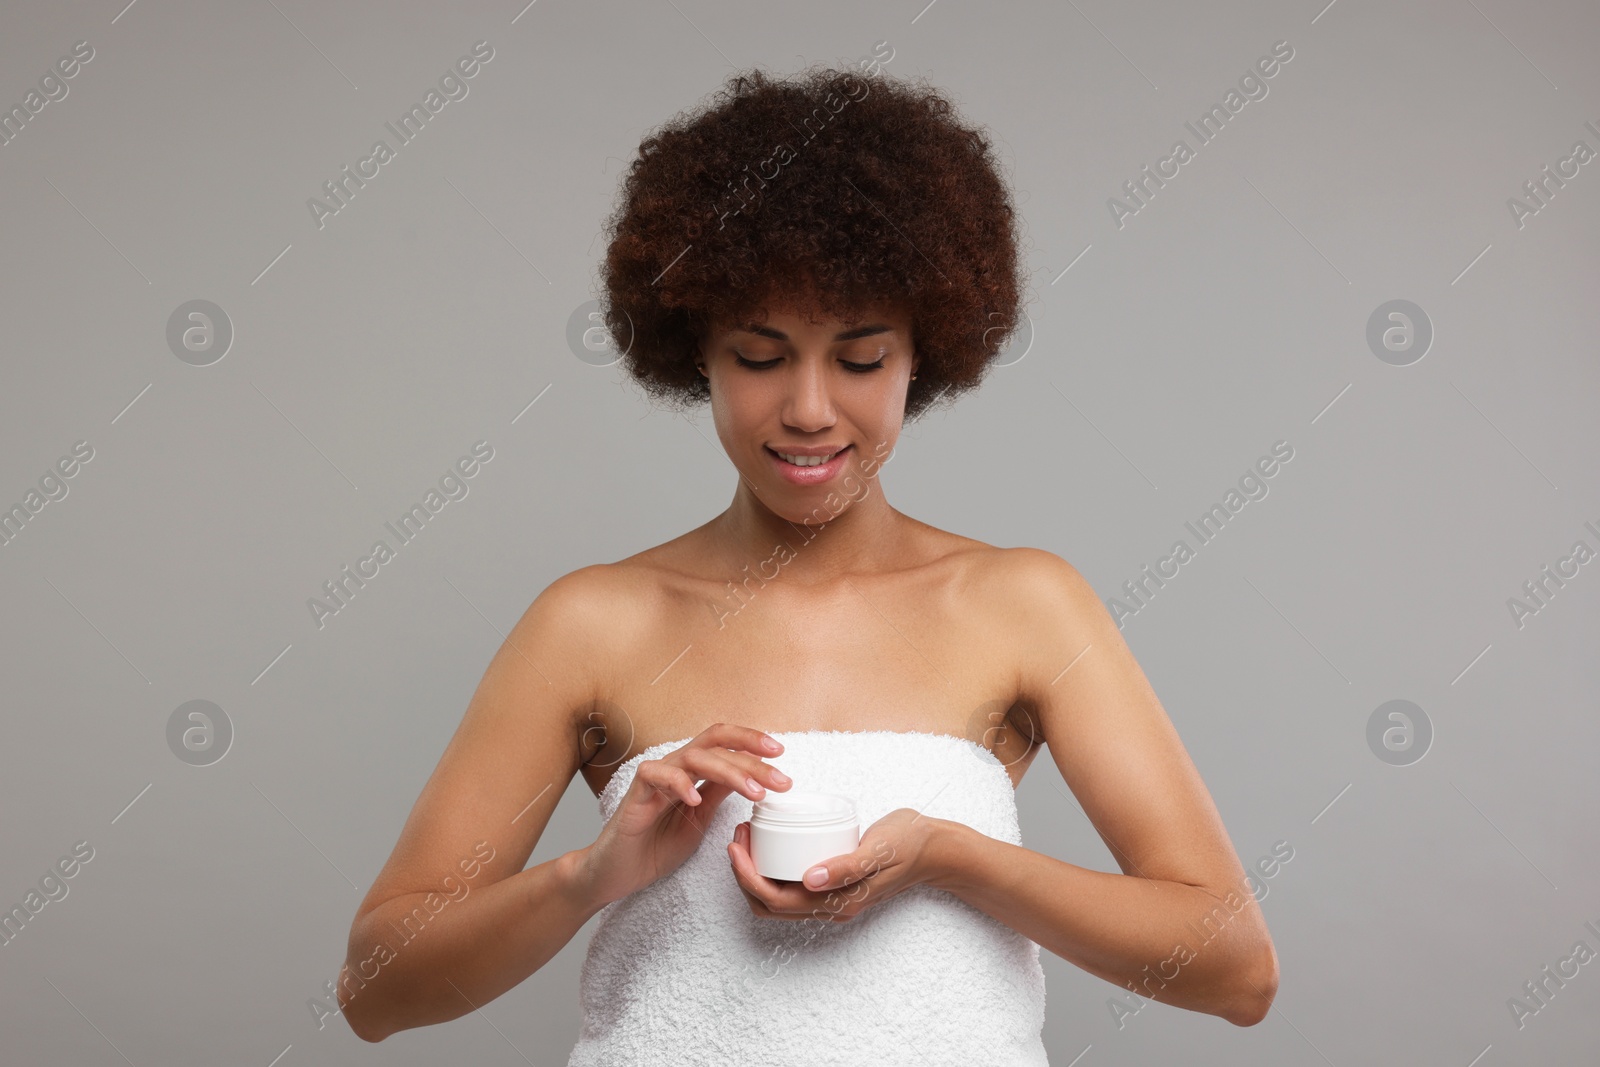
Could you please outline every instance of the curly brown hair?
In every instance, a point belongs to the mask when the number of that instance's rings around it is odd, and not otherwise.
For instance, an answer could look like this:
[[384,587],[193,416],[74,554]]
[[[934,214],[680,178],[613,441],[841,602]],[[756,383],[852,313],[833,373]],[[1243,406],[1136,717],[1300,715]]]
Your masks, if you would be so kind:
[[919,365],[907,397],[905,417],[914,420],[934,401],[977,386],[1023,314],[1016,215],[987,136],[957,120],[952,102],[929,84],[812,66],[789,79],[775,80],[759,68],[732,75],[702,111],[681,114],[646,136],[623,181],[618,206],[605,224],[609,245],[602,269],[601,312],[629,372],[651,397],[682,407],[709,400],[709,383],[696,369],[700,344],[715,320],[745,321],[771,298],[798,298],[811,313],[849,320],[871,304],[888,303],[910,308]]

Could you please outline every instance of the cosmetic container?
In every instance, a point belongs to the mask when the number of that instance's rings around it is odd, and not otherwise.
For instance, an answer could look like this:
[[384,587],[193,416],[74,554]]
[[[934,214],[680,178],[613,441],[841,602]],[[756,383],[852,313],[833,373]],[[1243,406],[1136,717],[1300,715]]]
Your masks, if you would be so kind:
[[833,794],[790,791],[770,794],[754,803],[750,823],[750,852],[758,873],[769,879],[799,881],[808,869],[821,861],[854,851],[861,841],[855,802],[850,798]]

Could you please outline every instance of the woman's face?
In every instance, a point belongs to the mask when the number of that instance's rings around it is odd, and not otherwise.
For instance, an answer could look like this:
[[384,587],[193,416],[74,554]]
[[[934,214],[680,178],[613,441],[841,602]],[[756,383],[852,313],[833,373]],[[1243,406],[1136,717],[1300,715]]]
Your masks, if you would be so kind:
[[716,323],[701,344],[702,372],[708,379],[716,431],[734,464],[767,507],[792,523],[814,518],[815,509],[833,492],[854,501],[865,495],[865,483],[890,455],[902,426],[909,380],[917,365],[910,312],[890,303],[867,309],[857,321],[810,321],[793,302],[772,301],[764,321]]

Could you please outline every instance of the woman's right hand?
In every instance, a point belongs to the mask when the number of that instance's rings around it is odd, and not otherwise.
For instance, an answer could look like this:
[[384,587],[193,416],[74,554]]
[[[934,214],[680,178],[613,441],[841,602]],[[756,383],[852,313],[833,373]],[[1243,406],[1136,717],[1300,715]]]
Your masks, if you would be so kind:
[[604,905],[635,892],[677,869],[697,849],[721,801],[735,791],[755,801],[764,798],[766,789],[787,790],[793,782],[781,772],[761,758],[779,755],[784,746],[760,730],[718,722],[664,757],[640,762],[622,800],[594,843],[583,850],[581,883],[594,900]]

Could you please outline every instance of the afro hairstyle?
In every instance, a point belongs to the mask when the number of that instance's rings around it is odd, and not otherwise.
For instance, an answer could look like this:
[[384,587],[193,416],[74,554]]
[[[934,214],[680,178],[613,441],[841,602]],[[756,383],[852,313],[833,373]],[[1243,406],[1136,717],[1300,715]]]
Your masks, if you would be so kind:
[[601,315],[630,375],[655,399],[682,409],[710,399],[709,383],[697,370],[701,344],[716,321],[749,322],[771,300],[797,299],[810,314],[852,321],[871,304],[909,307],[919,365],[907,395],[905,418],[914,419],[941,397],[953,397],[979,383],[1023,318],[1016,214],[988,136],[959,120],[949,99],[926,83],[815,65],[788,79],[775,79],[759,68],[733,74],[700,111],[682,113],[647,134],[624,177],[615,209],[604,225],[609,243],[601,271]]

